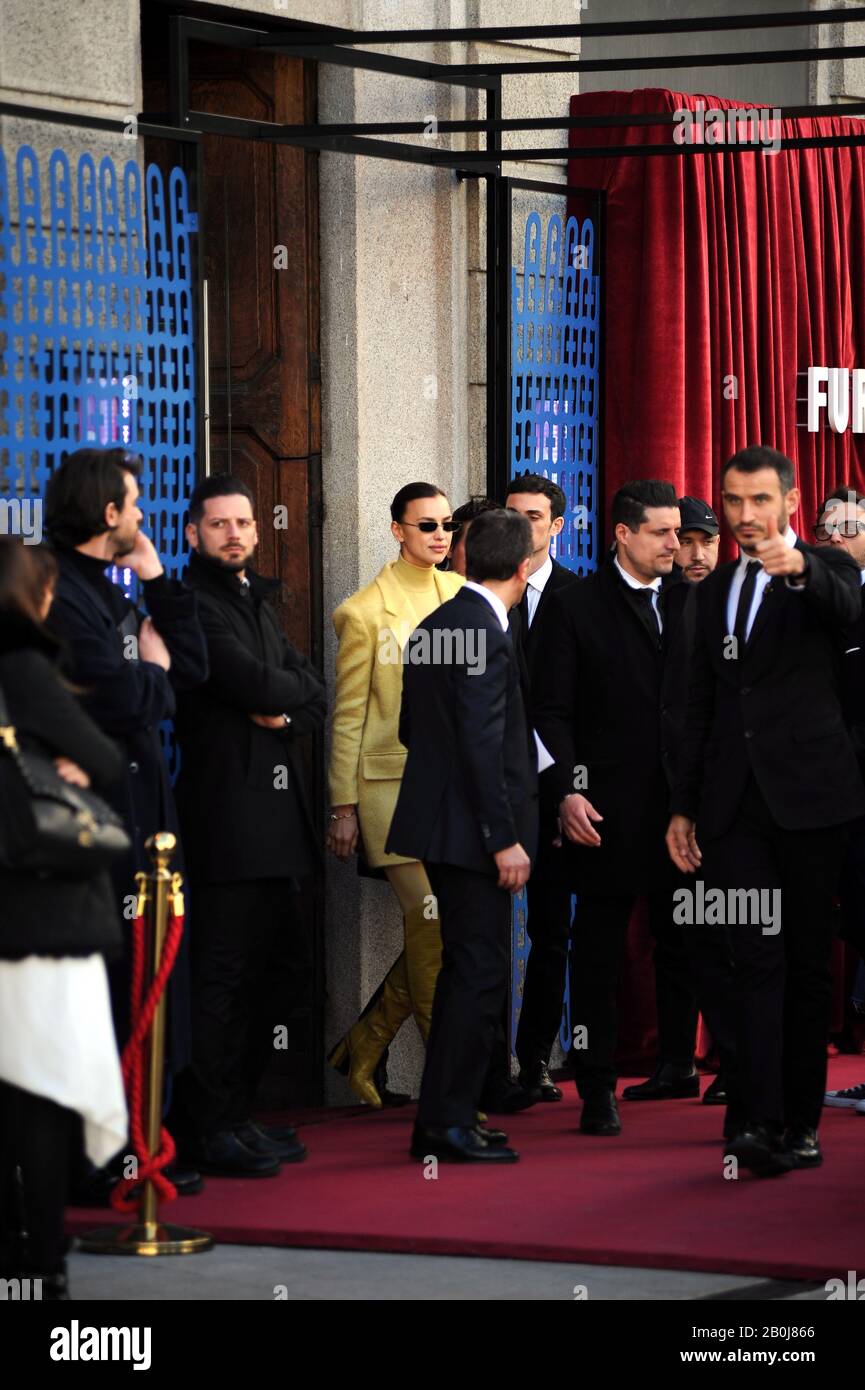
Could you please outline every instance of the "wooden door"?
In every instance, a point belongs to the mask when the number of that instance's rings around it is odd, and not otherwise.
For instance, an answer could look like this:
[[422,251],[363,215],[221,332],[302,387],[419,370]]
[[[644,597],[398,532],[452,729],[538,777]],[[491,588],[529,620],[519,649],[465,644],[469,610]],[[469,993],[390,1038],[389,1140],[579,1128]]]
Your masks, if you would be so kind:
[[[294,148],[220,136],[203,138],[202,187],[198,191],[203,272],[207,282],[210,392],[210,471],[237,474],[253,491],[260,539],[255,568],[283,582],[276,611],[289,640],[319,665],[321,660],[321,502],[317,155]],[[287,942],[279,971],[288,1035],[288,1047],[277,1050],[261,1099],[270,1107],[320,1103],[323,1092],[323,886],[319,881],[303,894],[302,913],[311,947],[307,956],[296,933]],[[299,60],[269,54],[192,44],[190,48],[190,106],[216,114],[281,122],[314,122],[316,105],[315,69]],[[167,105],[163,51],[156,33],[143,35],[144,111],[165,112]],[[307,771],[316,824],[323,822],[323,739],[310,750]],[[165,150],[154,144],[147,149],[147,158],[177,163],[177,145]]]

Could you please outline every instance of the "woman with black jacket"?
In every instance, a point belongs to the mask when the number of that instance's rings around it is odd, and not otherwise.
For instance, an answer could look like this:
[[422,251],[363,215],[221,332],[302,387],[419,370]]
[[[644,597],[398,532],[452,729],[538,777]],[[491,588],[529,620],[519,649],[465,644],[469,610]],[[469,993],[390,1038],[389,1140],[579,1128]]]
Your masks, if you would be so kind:
[[[0,870],[0,1277],[42,1279],[42,1298],[66,1298],[63,1226],[69,1137],[80,1115],[88,1157],[100,1167],[122,1147],[127,1133],[126,1106],[111,1015],[105,961],[121,951],[121,926],[108,873],[102,870],[85,878],[73,878]],[[52,757],[59,773],[71,782],[100,790],[118,778],[122,763],[118,749],[87,716],[56,670],[58,647],[42,626],[53,595],[49,560],[39,559],[16,538],[0,536],[0,685],[20,747]],[[6,804],[0,814],[15,814],[15,805]]]

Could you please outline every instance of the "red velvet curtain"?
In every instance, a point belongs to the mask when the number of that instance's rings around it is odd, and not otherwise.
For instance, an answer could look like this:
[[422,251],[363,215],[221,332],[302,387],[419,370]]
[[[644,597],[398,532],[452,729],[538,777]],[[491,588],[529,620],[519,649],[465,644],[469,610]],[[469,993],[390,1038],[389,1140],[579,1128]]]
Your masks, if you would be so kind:
[[[755,151],[587,160],[575,154],[569,165],[570,183],[607,190],[607,214],[604,292],[606,307],[604,490],[607,503],[623,480],[652,476],[671,480],[680,492],[709,498],[720,515],[718,479],[721,462],[746,444],[763,443],[779,449],[796,462],[804,502],[793,526],[808,541],[821,496],[843,481],[862,489],[865,476],[865,435],[835,434],[824,421],[816,435],[806,431],[805,397],[808,366],[865,367],[865,150],[854,147],[765,153]],[[760,105],[656,89],[575,96],[570,103],[573,115],[631,113],[740,107]],[[673,126],[572,130],[572,146],[673,143]],[[780,122],[782,136],[863,133],[865,122],[836,118]]]
[[[808,541],[821,496],[843,482],[865,491],[865,436],[831,431],[823,410],[818,434],[807,432],[805,398],[808,366],[865,368],[865,150],[846,148],[769,153],[755,152],[587,159],[575,154],[569,165],[570,183],[607,192],[604,286],[606,344],[603,473],[607,508],[616,488],[629,478],[665,477],[682,493],[709,498],[720,517],[719,476],[721,463],[746,444],[765,443],[783,451],[796,463],[803,504],[793,526]],[[620,988],[620,1067],[645,1071],[656,1050],[651,940],[642,907],[634,913]],[[761,106],[716,97],[651,89],[578,95],[571,102],[572,115],[662,112]],[[673,126],[573,130],[572,147],[673,143]],[[782,137],[865,133],[865,121],[836,118],[779,123]],[[723,558],[733,553],[722,526]]]

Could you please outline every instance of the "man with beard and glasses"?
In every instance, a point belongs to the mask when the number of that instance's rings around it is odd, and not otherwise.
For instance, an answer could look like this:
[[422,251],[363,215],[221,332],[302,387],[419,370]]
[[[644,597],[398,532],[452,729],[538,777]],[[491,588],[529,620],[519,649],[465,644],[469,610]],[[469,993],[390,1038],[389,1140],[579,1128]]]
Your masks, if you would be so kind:
[[193,1029],[192,1065],[179,1081],[175,1118],[184,1150],[206,1172],[232,1177],[275,1176],[281,1163],[301,1161],[307,1152],[292,1128],[265,1129],[250,1119],[256,1091],[273,1051],[276,1027],[285,1023],[294,989],[286,980],[308,977],[311,968],[309,942],[298,896],[299,882],[322,862],[306,794],[299,739],[323,727],[327,704],[323,676],[285,638],[270,603],[280,582],[260,576],[250,565],[258,542],[251,491],[238,478],[220,474],[203,480],[191,495],[186,536],[192,550],[187,579],[198,599],[210,659],[207,683],[181,696],[176,720],[181,762],[177,793],[190,879]]
[[[135,887],[135,873],[152,867],[144,845],[158,831],[179,832],[168,768],[159,736],[159,724],[174,715],[176,692],[200,684],[207,676],[207,652],[198,619],[196,598],[185,586],[167,576],[153,543],[141,529],[142,515],[139,504],[140,459],[121,448],[83,448],[71,454],[53,474],[46,489],[45,524],[57,558],[59,574],[48,625],[64,646],[64,671],[79,692],[82,705],[101,730],[119,743],[123,754],[123,775],[106,793],[123,819],[132,842],[130,852],[116,861],[111,870],[120,915]],[[189,1053],[188,961],[182,945],[169,983],[168,1074],[185,1067]],[[121,1048],[128,1037],[131,957],[129,933],[123,956],[109,971],[115,1027]],[[112,565],[123,565],[138,578],[143,607],[137,606],[105,573]],[[113,1178],[107,1174],[78,1187],[78,1200],[100,1201]],[[168,1170],[168,1174],[182,1192],[200,1188],[200,1175]],[[172,867],[183,870],[179,850]]]

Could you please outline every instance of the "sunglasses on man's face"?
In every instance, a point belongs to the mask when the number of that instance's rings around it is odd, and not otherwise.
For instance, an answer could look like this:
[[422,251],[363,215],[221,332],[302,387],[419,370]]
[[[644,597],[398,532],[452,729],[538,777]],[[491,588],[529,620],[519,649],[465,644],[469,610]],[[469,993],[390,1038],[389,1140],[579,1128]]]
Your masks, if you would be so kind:
[[424,520],[418,523],[409,523],[405,521],[399,524],[406,526],[411,526],[425,533],[430,534],[434,533],[440,526],[445,533],[452,533],[459,530],[461,523],[451,520],[441,522],[437,522],[432,520]]

